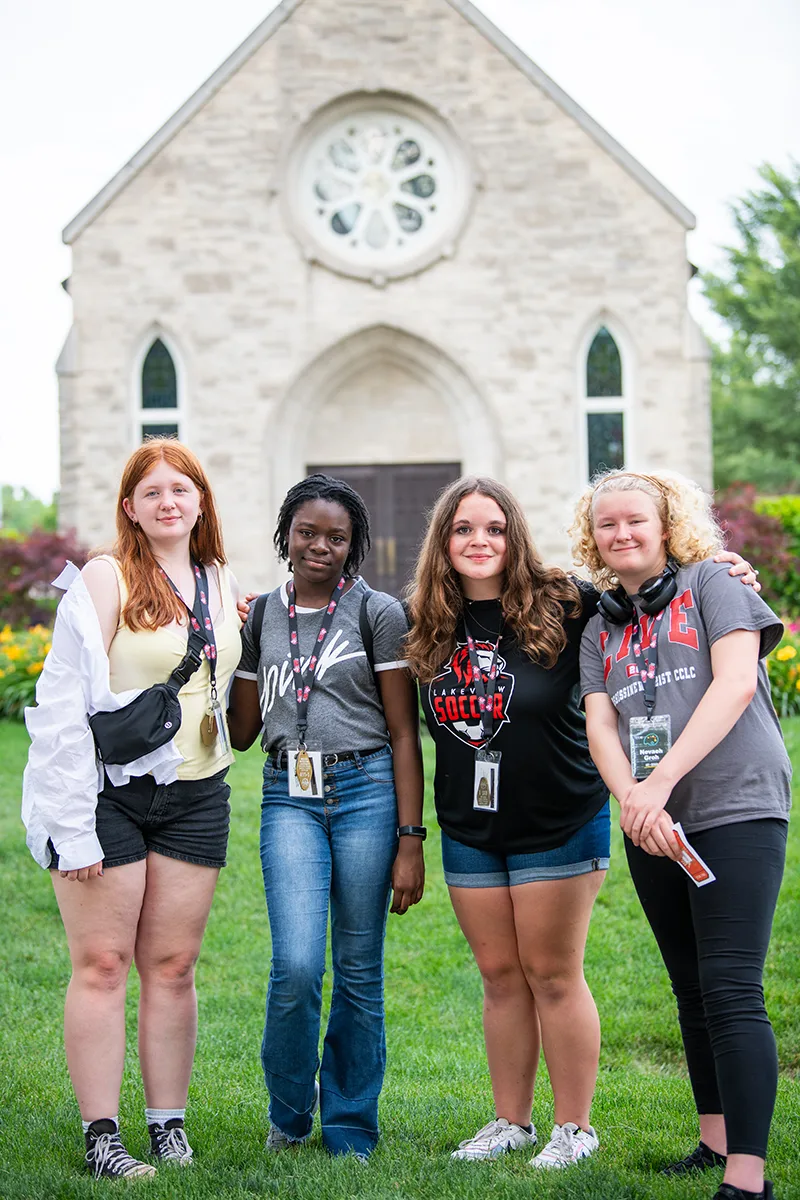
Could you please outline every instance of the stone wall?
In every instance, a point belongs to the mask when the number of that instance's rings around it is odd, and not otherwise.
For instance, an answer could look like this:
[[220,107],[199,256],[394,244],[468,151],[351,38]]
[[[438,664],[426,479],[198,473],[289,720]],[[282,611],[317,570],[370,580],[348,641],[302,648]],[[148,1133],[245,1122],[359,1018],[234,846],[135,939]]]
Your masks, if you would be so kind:
[[[269,539],[281,488],[321,454],[319,426],[303,443],[303,422],[285,406],[312,402],[297,382],[340,343],[358,350],[360,331],[380,327],[425,345],[432,371],[464,375],[463,402],[456,387],[421,378],[419,398],[409,397],[409,365],[393,357],[387,369],[388,389],[403,395],[401,419],[390,404],[382,415],[386,455],[401,446],[405,461],[450,459],[457,443],[466,466],[498,472],[522,499],[543,556],[566,563],[565,525],[580,479],[580,350],[597,325],[608,319],[622,332],[633,407],[630,465],[680,468],[708,484],[710,472],[708,397],[702,349],[687,329],[685,231],[673,215],[445,0],[306,0],[76,239],[72,280],[77,365],[62,393],[62,496],[64,518],[90,544],[109,539],[120,469],[135,441],[136,358],[153,331],[166,330],[179,352],[186,385],[189,442],[206,464],[218,494],[232,566],[247,585],[264,586],[275,578]],[[415,275],[379,288],[308,262],[281,213],[284,164],[294,136],[316,110],[345,92],[380,88],[417,97],[444,115],[469,150],[477,181],[471,212],[453,256]],[[327,388],[323,429],[350,432],[351,462],[376,460],[376,365],[338,408],[336,387]],[[413,447],[415,403],[427,411]],[[440,446],[448,413],[458,435]],[[371,412],[363,428],[356,413],[359,396]],[[480,418],[472,424],[459,418],[462,407]]]

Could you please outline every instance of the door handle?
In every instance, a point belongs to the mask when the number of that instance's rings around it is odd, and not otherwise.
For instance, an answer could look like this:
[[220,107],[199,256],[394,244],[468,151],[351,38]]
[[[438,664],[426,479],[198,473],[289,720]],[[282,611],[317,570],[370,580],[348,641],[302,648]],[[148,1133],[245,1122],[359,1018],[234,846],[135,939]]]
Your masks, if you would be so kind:
[[377,573],[379,577],[383,577],[386,573],[386,540],[381,536],[376,539]]
[[392,576],[396,573],[396,541],[395,537],[390,537],[386,539],[387,573]]

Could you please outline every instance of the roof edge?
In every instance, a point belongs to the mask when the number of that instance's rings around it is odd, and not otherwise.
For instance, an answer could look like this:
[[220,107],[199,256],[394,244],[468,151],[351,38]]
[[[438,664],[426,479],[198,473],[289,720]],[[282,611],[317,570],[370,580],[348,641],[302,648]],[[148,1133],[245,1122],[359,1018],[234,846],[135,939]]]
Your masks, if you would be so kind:
[[[260,47],[302,4],[304,0],[282,0],[277,6],[158,130],[62,230],[62,241],[70,246],[135,176],[216,93]],[[580,125],[583,129],[671,214],[689,231],[696,225],[694,214],[645,168],[469,0],[446,0],[449,4],[529,79]]]
[[694,214],[540,68],[508,37],[468,0],[448,0],[449,4],[467,20],[490,42],[527,76],[529,80],[541,88],[566,114],[570,116],[674,217],[689,231],[697,226]]
[[62,230],[62,241],[69,246],[91,224],[135,176],[224,85],[236,72],[291,15],[302,4],[304,0],[282,0],[277,6],[134,155]]

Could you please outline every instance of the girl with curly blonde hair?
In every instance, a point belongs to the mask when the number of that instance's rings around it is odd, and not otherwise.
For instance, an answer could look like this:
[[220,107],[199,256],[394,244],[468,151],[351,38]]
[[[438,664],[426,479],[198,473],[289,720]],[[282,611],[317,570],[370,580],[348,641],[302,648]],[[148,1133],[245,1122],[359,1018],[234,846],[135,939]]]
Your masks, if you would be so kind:
[[790,799],[790,766],[773,706],[763,659],[780,640],[783,625],[752,588],[738,586],[712,556],[722,543],[707,495],[681,476],[623,472],[602,475],[581,497],[572,527],[575,561],[588,567],[595,584],[606,589],[581,639],[581,694],[585,701],[590,751],[602,777],[620,803],[626,853],[636,889],[667,968],[675,996],[700,1128],[699,1146],[662,1170],[670,1176],[724,1164],[725,1178],[714,1200],[770,1200],[773,1186],[764,1179],[764,1160],[777,1083],[776,1045],[764,1006],[762,971],[783,870]]

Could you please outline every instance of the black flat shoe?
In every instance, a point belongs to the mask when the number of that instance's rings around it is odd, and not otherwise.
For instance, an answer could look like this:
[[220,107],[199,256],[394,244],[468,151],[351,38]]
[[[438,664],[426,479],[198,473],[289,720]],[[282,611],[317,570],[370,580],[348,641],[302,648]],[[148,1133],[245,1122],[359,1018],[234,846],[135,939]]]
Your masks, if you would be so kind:
[[725,1167],[727,1157],[712,1150],[704,1143],[700,1141],[696,1149],[682,1159],[666,1165],[660,1169],[659,1173],[668,1176],[682,1176],[692,1172],[703,1171],[720,1166]]
[[713,1200],[774,1200],[773,1184],[765,1178],[763,1191],[757,1193],[740,1189],[728,1183],[722,1183]]

